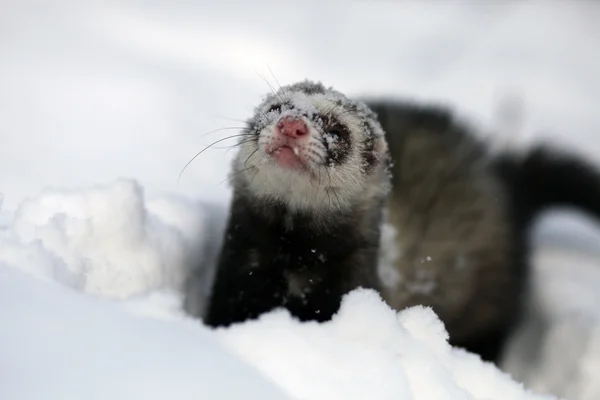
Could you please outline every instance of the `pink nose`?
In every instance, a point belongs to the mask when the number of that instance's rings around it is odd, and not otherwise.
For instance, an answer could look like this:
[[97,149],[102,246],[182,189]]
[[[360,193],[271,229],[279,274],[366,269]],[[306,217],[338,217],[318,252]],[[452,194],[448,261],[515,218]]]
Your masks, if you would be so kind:
[[290,117],[284,117],[278,122],[277,126],[281,134],[293,138],[297,138],[308,134],[308,128],[302,120]]

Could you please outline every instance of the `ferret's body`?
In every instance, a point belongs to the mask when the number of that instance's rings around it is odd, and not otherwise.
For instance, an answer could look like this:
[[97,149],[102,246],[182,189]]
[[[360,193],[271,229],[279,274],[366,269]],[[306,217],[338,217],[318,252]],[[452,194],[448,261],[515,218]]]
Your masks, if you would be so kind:
[[388,200],[388,222],[394,229],[393,244],[398,252],[392,263],[396,279],[384,280],[382,294],[389,304],[397,310],[419,304],[431,306],[445,323],[453,343],[482,354],[486,358],[494,358],[499,346],[518,318],[526,281],[526,268],[523,237],[516,229],[511,209],[511,194],[497,170],[494,156],[468,131],[468,127],[456,121],[445,110],[389,101],[367,103],[377,114],[385,132],[393,162],[392,171],[392,190]]
[[[431,306],[447,326],[451,343],[468,349],[494,361],[519,317],[527,282],[528,228],[536,213],[551,205],[576,206],[600,216],[600,175],[579,160],[568,156],[556,157],[542,148],[523,156],[489,154],[484,144],[446,110],[392,101],[372,101],[366,106],[320,85],[307,82],[283,88],[263,103],[250,123],[240,153],[234,162],[234,198],[205,323],[216,327],[252,318],[278,307],[285,307],[302,320],[327,321],[337,310],[343,295],[358,287],[374,288],[396,310],[419,304]],[[384,214],[395,233],[396,258],[379,265],[381,228]],[[388,167],[391,159],[391,192]]]

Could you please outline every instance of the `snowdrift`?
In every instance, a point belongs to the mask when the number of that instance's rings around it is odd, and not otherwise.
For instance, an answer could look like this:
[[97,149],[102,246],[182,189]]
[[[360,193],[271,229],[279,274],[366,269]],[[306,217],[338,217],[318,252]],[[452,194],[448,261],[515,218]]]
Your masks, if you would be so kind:
[[209,330],[199,321],[186,317],[182,310],[181,284],[191,260],[200,256],[207,218],[198,204],[179,198],[146,199],[142,188],[135,181],[120,180],[111,184],[78,191],[49,190],[22,203],[7,226],[0,231],[0,316],[4,326],[0,332],[0,398],[5,399],[170,399],[214,398],[223,399],[253,398],[268,399],[495,399],[553,399],[532,393],[491,365],[448,345],[444,326],[430,309],[417,307],[397,313],[387,307],[373,290],[357,290],[347,295],[338,314],[329,323],[299,323],[283,310],[276,310],[261,318],[225,329]]

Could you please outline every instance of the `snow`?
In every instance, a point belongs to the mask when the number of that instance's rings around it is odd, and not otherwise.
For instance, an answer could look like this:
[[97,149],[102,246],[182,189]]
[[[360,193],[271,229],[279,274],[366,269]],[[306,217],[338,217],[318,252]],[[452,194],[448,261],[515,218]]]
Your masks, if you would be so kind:
[[259,321],[246,323],[222,332],[225,343],[238,352],[248,362],[259,361],[257,368],[284,386],[296,398],[319,399],[396,399],[400,398],[421,399],[552,399],[549,397],[527,393],[506,375],[500,374],[493,366],[484,364],[477,358],[460,350],[454,350],[447,344],[447,333],[436,315],[429,309],[422,307],[411,308],[398,314],[385,305],[375,291],[358,289],[346,296],[339,312],[331,321],[323,324],[311,323],[300,324],[292,320],[287,312],[281,311],[265,315]]
[[[120,180],[108,185],[100,186],[81,191],[46,190],[38,197],[25,200],[16,211],[12,225],[4,240],[0,260],[11,264],[36,276],[55,280],[84,292],[122,298],[164,287],[176,288],[181,285],[184,274],[184,258],[202,237],[200,230],[202,226],[201,207],[174,203],[150,203],[146,206],[142,188],[132,180]],[[31,249],[35,249],[36,261],[32,262],[27,257]],[[178,214],[184,215],[177,220]]]
[[526,322],[516,335],[506,354],[504,363],[509,372],[535,390],[553,393],[567,399],[596,399],[600,397],[600,386],[595,383],[597,374],[600,369],[600,307],[600,293],[597,289],[600,285],[598,242],[600,244],[600,229],[585,216],[576,212],[563,213],[548,216],[536,227],[537,245],[542,248],[536,252],[533,261],[536,267],[532,299]]
[[125,310],[119,305],[98,297],[83,295],[50,282],[33,279],[14,267],[0,264],[0,312],[3,322],[0,350],[0,398],[14,400],[55,399],[59,400],[82,399],[196,399],[200,398],[237,399],[243,398],[286,399],[285,395],[254,369],[240,361],[223,347],[211,332],[199,325],[182,320],[163,321],[159,318],[141,317]]
[[[3,230],[1,245],[12,257],[0,261],[0,314],[5,325],[0,334],[1,398],[19,399],[134,398],[239,398],[245,396],[265,398],[330,399],[402,398],[423,399],[552,399],[526,392],[522,386],[476,357],[450,347],[444,326],[430,309],[417,307],[397,313],[388,307],[375,291],[359,289],[347,295],[333,320],[324,324],[296,322],[287,311],[277,310],[257,320],[214,331],[183,313],[176,279],[166,272],[159,260],[174,250],[187,255],[185,231],[188,220],[176,219],[182,209],[162,199],[162,213],[153,213],[136,181],[119,181],[114,184],[67,192],[49,190],[18,208],[13,224]],[[158,246],[155,238],[164,236],[173,242],[173,246]],[[185,266],[172,265],[175,276]]]
[[[396,316],[371,293],[358,291],[347,298],[339,315],[327,324],[298,324],[283,312],[274,312],[257,321],[214,332],[183,315],[182,306],[201,310],[211,272],[207,267],[218,243],[230,190],[224,183],[233,152],[211,148],[191,163],[178,184],[177,175],[192,156],[222,134],[234,133],[269,89],[257,71],[275,86],[310,78],[349,94],[405,95],[415,98],[450,102],[488,131],[497,125],[502,135],[492,140],[518,147],[544,137],[596,160],[599,153],[600,53],[594,50],[600,40],[600,5],[590,2],[549,1],[430,4],[419,2],[358,2],[341,5],[306,0],[299,4],[271,2],[226,5],[204,2],[107,3],[66,1],[44,4],[25,1],[3,1],[0,17],[0,315],[0,399],[187,398],[440,398],[457,399],[534,398],[493,367],[446,345],[438,320],[426,309],[410,309]],[[600,399],[600,386],[595,378],[600,368],[600,253],[600,229],[584,217],[554,215],[539,225],[530,316],[507,351],[504,368],[528,387],[572,400]],[[199,268],[193,300],[181,295],[182,277],[189,268]],[[512,122],[503,124],[496,118],[509,112]],[[402,253],[398,248],[385,256],[392,259]],[[231,129],[208,135],[203,133],[226,127]],[[232,145],[234,138],[214,147]]]
[[338,136],[327,133],[326,132],[323,136],[323,137],[327,143],[328,148],[332,150],[333,150],[337,149],[339,145]]

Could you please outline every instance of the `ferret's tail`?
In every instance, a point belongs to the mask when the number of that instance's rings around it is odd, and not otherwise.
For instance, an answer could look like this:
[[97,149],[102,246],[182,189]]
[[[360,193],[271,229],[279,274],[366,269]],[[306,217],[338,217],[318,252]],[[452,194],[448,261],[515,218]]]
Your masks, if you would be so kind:
[[583,211],[600,220],[600,171],[581,157],[576,155],[554,149],[541,145],[533,148],[523,155],[519,156],[506,153],[498,156],[495,166],[501,178],[508,184],[511,197],[512,207],[518,222],[524,228],[528,227],[538,214],[552,207],[567,207]]

